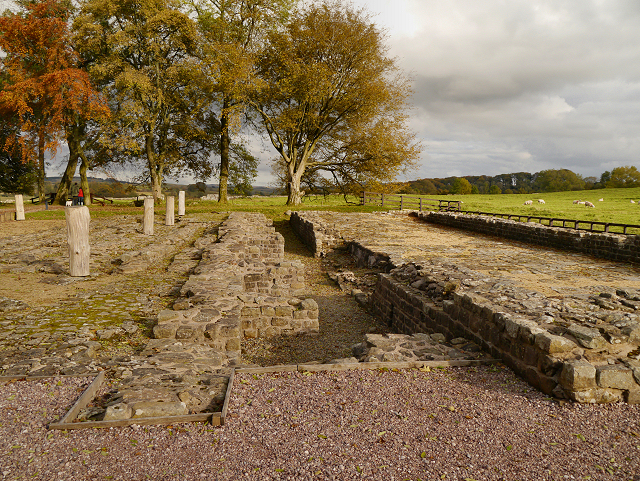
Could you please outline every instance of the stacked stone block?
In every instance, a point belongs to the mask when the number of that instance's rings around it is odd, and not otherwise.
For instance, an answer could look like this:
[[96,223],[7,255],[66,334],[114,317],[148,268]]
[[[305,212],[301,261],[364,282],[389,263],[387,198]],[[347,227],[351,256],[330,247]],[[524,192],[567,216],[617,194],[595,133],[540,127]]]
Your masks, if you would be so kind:
[[604,344],[613,345],[611,336],[607,342],[599,330],[573,324],[568,329],[548,328],[534,317],[505,311],[504,306],[493,304],[479,294],[470,292],[452,292],[448,298],[439,303],[429,297],[425,291],[407,284],[399,275],[381,274],[371,300],[372,310],[394,330],[407,334],[419,332],[441,332],[449,339],[464,337],[481,346],[494,357],[500,359],[532,385],[548,394],[581,402],[599,403],[624,400],[630,403],[640,403],[640,362],[637,349],[640,339],[640,323],[632,321],[626,322],[626,330],[620,329],[621,339],[607,355]]
[[158,315],[158,322],[154,329],[155,338],[177,340],[205,344],[224,353],[230,358],[239,359],[242,337],[268,337],[278,335],[318,332],[318,306],[312,299],[302,300],[298,298],[304,291],[304,267],[300,262],[284,262],[284,240],[262,213],[232,213],[219,229],[218,233],[210,232],[197,241],[195,247],[201,255],[202,259],[180,291],[181,297],[175,302],[172,310],[163,310]]
[[330,250],[342,244],[342,238],[335,226],[326,222],[319,216],[317,212],[309,211],[303,212],[293,212],[290,217],[290,224],[293,230],[312,251],[315,257],[322,257]]
[[563,228],[546,226],[533,222],[519,222],[492,217],[453,213],[437,212],[421,212],[414,215],[427,222],[463,229],[489,235],[502,237],[549,247],[578,252],[610,260],[640,264],[640,235],[621,235],[609,233],[596,233]]

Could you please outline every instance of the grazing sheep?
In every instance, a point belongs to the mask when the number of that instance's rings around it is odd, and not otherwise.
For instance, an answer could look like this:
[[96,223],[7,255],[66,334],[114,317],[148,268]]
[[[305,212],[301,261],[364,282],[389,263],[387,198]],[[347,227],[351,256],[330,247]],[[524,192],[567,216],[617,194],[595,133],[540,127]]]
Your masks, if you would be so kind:
[[636,202],[633,200],[629,201],[633,204]]
[[574,199],[573,204],[579,204],[580,202],[580,200],[575,200]]
[[603,202],[604,200],[605,199],[602,198],[598,199],[599,202]]
[[545,201],[542,199],[538,199],[538,203],[541,204],[545,204]]
[[524,204],[525,206],[530,205],[534,204],[533,203],[533,201],[532,200],[528,200],[524,202]]
[[584,203],[586,207],[589,207],[594,208],[595,206],[595,205],[588,201],[587,201]]
[[579,201],[578,204],[581,205],[585,205],[586,202],[584,201]]

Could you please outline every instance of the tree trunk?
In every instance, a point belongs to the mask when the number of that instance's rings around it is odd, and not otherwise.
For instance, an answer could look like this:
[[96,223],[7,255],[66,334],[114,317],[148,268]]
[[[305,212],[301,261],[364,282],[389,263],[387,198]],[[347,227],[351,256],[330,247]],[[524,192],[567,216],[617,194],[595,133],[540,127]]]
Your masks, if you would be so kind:
[[228,188],[229,166],[229,147],[230,143],[228,110],[229,106],[229,100],[226,95],[223,100],[223,106],[221,118],[220,157],[219,188],[219,203],[228,203]]
[[65,214],[67,225],[67,235],[68,235],[70,275],[73,277],[81,276],[85,277],[90,275],[90,254],[89,233],[90,213],[86,206],[65,207]]
[[38,189],[39,201],[43,203],[45,196],[45,136],[44,129],[41,129],[39,133],[38,144]]
[[73,154],[73,149],[69,142],[70,153],[69,160],[57,190],[56,197],[54,202],[60,205],[65,205],[69,194],[69,189],[77,167],[78,157],[77,153]]
[[88,161],[84,155],[81,155],[81,159],[82,159],[79,171],[81,180],[81,184],[80,186],[82,189],[84,197],[84,204],[87,205],[91,204],[90,191],[87,175],[88,165]]
[[305,193],[300,190],[301,179],[304,169],[299,167],[296,172],[292,166],[287,172],[288,176],[287,183],[287,195],[288,193],[287,205],[300,205],[302,202],[302,197]]
[[162,183],[163,173],[162,164],[157,161],[153,147],[153,135],[147,135],[145,139],[145,148],[150,175],[152,195],[154,199],[154,203],[158,203],[162,196]]

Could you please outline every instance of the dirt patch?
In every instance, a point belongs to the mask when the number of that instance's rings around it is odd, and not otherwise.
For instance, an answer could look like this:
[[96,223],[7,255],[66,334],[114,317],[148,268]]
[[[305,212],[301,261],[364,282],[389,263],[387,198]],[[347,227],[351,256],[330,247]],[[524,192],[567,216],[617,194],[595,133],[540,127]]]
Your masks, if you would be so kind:
[[66,229],[66,221],[62,219],[50,220],[40,220],[28,219],[24,221],[5,222],[0,224],[0,243],[3,237],[19,235],[24,235],[48,231],[56,229]]

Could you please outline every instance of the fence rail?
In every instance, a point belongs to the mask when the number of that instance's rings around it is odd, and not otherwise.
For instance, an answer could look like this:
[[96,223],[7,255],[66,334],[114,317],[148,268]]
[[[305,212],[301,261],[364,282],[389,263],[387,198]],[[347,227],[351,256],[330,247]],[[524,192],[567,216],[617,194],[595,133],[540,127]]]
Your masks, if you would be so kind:
[[[640,225],[632,225],[606,222],[578,220],[572,219],[555,218],[518,214],[511,214],[495,213],[476,211],[461,211],[462,214],[479,215],[489,216],[522,222],[535,222],[551,227],[559,227],[568,229],[581,230],[592,232],[596,232],[612,233],[628,235],[638,235],[640,232]],[[613,228],[621,228],[623,232],[613,232],[609,229]],[[628,232],[628,229],[638,229],[637,233]]]
[[461,207],[461,202],[459,201],[432,199],[402,194],[392,194],[363,192],[360,199],[362,205],[374,205],[392,208],[404,209],[423,210],[454,211],[459,212]]

